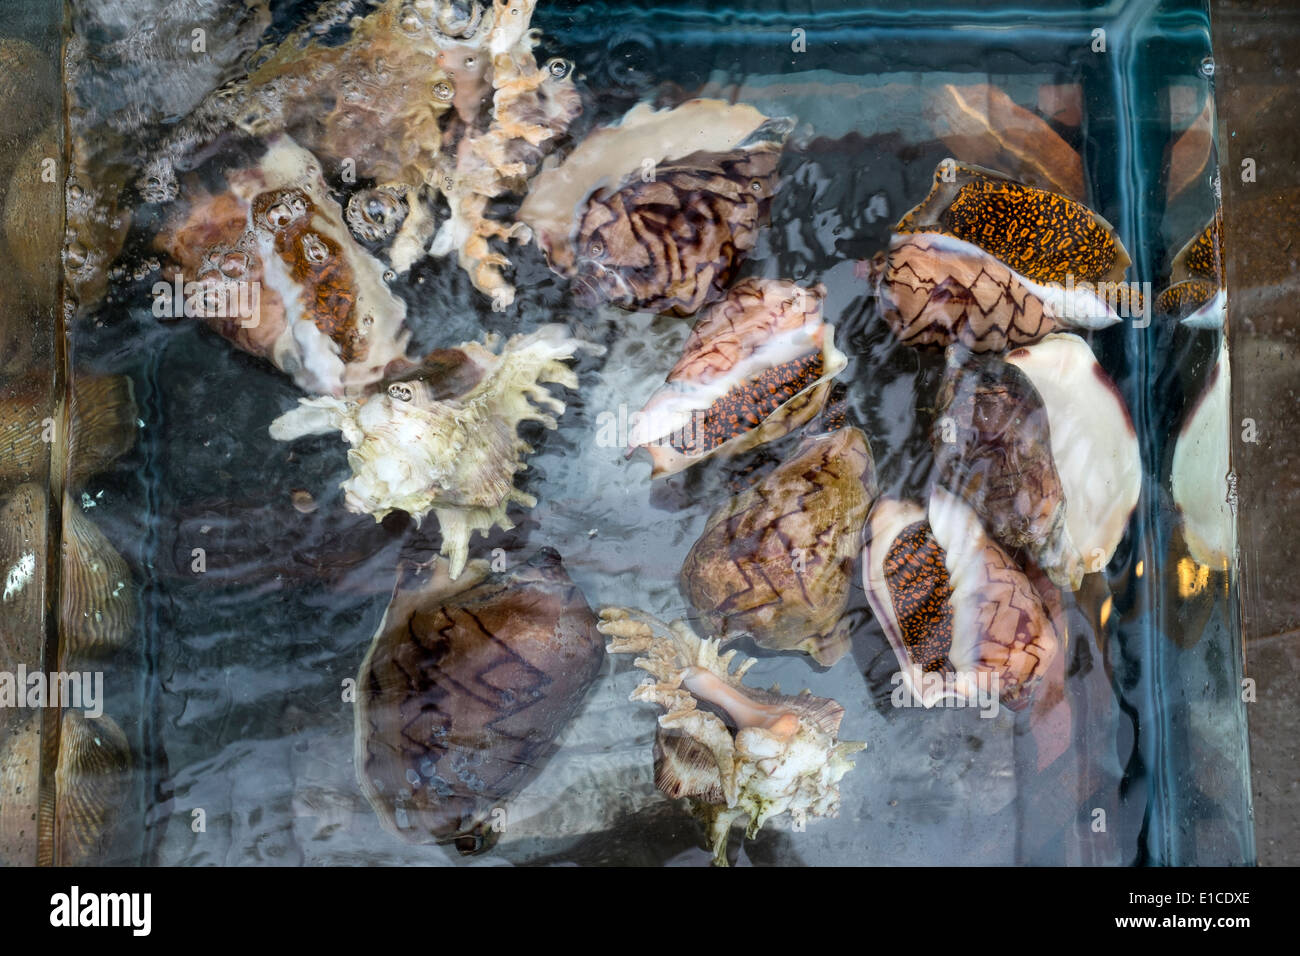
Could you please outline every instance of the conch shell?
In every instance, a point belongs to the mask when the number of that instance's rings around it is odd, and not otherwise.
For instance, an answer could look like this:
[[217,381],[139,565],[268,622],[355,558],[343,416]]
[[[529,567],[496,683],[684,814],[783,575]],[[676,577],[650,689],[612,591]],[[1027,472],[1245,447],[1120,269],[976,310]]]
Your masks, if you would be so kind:
[[914,503],[888,498],[879,498],[870,515],[863,558],[863,577],[870,604],[898,659],[902,683],[927,708],[947,699],[971,703],[992,692],[1012,708],[1026,704],[1065,637],[1057,634],[1050,607],[1014,559],[984,531],[976,514],[960,499],[938,486],[931,496],[929,513]]
[[825,404],[831,380],[848,362],[834,344],[834,326],[823,322],[821,306],[826,291],[820,284],[807,290],[790,281],[753,278],[736,283],[724,300],[711,307],[693,329],[680,360],[633,420],[629,448],[645,448],[652,460],[652,478],[676,473],[715,453],[734,454],[783,436],[813,417]]
[[[173,221],[155,241],[179,266],[184,285],[185,313],[202,319],[243,350],[268,359],[310,394],[356,395],[382,379],[390,362],[405,360],[409,331],[404,328],[405,304],[385,284],[382,265],[356,243],[345,224],[343,212],[329,194],[318,160],[283,134],[272,139],[265,155],[255,166],[230,173],[227,193],[196,196],[184,221]],[[167,282],[155,287],[155,312],[175,298]]]
[[1193,559],[1200,564],[1219,570],[1228,570],[1235,558],[1234,523],[1232,510],[1228,502],[1228,475],[1231,470],[1229,425],[1230,365],[1225,341],[1221,342],[1217,360],[1205,389],[1193,405],[1174,445],[1171,481],[1174,502],[1182,518],[1184,538]]
[[708,824],[715,865],[726,866],[730,826],[739,818],[749,816],[746,836],[752,839],[767,820],[786,812],[826,817],[839,814],[839,781],[854,765],[847,757],[865,748],[865,744],[837,740],[844,710],[836,701],[803,693],[791,696],[744,686],[742,678],[755,661],[747,658],[732,672],[735,650],[720,654],[717,640],[697,637],[682,621],[666,624],[642,612],[610,606],[601,610],[599,630],[611,638],[607,652],[639,654],[634,665],[652,675],[635,690],[630,699],[655,704],[664,710],[656,737],[656,786],[670,798],[686,797]]
[[398,586],[360,669],[355,727],[355,763],[359,785],[387,831],[412,843],[452,843],[464,854],[490,847],[500,827],[489,817],[539,773],[561,732],[579,710],[605,659],[594,615],[554,552],[546,549],[515,571],[492,573],[484,560],[471,562],[463,579],[452,584],[445,561],[437,558],[427,583],[411,589]]
[[684,562],[681,574],[682,590],[722,643],[747,633],[763,648],[806,651],[819,665],[831,666],[850,649],[849,622],[843,615],[850,593],[850,576],[859,553],[861,531],[876,491],[874,464],[866,437],[858,428],[843,427],[830,434],[807,436],[793,456],[756,484],[715,511]]
[[966,501],[978,514],[991,535],[1008,550],[1026,549],[1057,586],[1077,590],[1085,572],[1083,560],[1071,540],[1066,520],[1067,502],[1052,454],[1049,421],[1042,400],[1025,373],[994,356],[964,356],[951,346],[932,433],[937,482]]
[[1041,399],[1048,418],[1052,456],[1065,494],[1067,534],[1083,560],[1087,572],[1103,571],[1122,539],[1141,491],[1142,469],[1136,433],[1123,398],[1086,343],[1076,335],[1058,333],[1046,337],[1039,343],[1009,352],[1004,359],[1025,373]]
[[516,434],[518,424],[529,419],[554,429],[566,406],[544,386],[551,382],[575,390],[579,383],[573,370],[564,364],[580,349],[599,351],[600,347],[569,337],[563,326],[548,325],[531,334],[512,336],[498,354],[496,337],[433,354],[438,367],[425,378],[418,372],[406,380],[391,382],[385,391],[356,402],[327,397],[300,400],[300,406],[278,417],[270,427],[271,436],[284,442],[306,435],[340,431],[351,448],[347,456],[354,475],[343,483],[348,510],[375,515],[377,522],[394,509],[406,511],[419,522],[431,511],[436,515],[443,536],[442,553],[450,558],[450,576],[457,579],[466,563],[470,536],[496,526],[512,528],[506,511],[511,502],[533,508],[537,499],[514,487],[514,474],[526,467],[522,459],[533,450]]
[[595,298],[625,308],[689,316],[722,295],[741,258],[753,248],[778,184],[777,166],[783,144],[793,125],[789,119],[770,119],[751,106],[697,98],[664,112],[639,103],[616,125],[593,132],[558,166],[543,171],[533,181],[518,216],[531,227],[555,272],[578,280]]
[[1064,285],[1071,276],[1075,282],[1120,282],[1132,261],[1110,222],[1074,199],[1014,181],[1000,173],[977,166],[939,164],[930,194],[898,222],[893,231],[906,234],[936,232],[974,244],[1034,283]]
[[1221,212],[1217,212],[1210,222],[1177,253],[1172,264],[1171,285],[1160,294],[1156,304],[1162,311],[1179,316],[1183,324],[1196,328],[1222,329],[1226,316],[1225,270]]

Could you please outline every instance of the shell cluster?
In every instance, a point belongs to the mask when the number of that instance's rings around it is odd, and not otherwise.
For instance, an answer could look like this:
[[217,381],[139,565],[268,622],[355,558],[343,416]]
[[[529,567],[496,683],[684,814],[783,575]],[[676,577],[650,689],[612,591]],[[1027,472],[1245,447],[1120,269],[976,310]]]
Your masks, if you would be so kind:
[[974,700],[980,680],[992,684],[1005,704],[1025,707],[1065,640],[1060,591],[1077,591],[1087,573],[1104,571],[1123,538],[1140,493],[1142,473],[1137,436],[1123,399],[1083,339],[1070,331],[1102,328],[1149,304],[1124,278],[1130,259],[1109,223],[1078,201],[977,167],[941,164],[929,196],[895,225],[889,247],[866,268],[881,316],[902,345],[946,347],[946,369],[931,430],[935,470],[927,503],[881,498],[872,509],[863,556],[863,580],[873,610],[898,658],[904,683],[927,707],[947,699]]
[[[40,156],[59,152],[59,130],[0,117],[0,136],[25,147],[2,202],[5,235],[22,242],[14,267],[38,289],[31,301],[0,298],[0,671],[13,662],[59,663],[107,657],[130,643],[141,613],[131,565],[76,497],[91,476],[107,470],[134,442],[139,412],[128,378],[74,374],[65,402],[35,364],[22,324],[7,317],[49,311],[58,300],[47,263],[61,248],[67,294],[84,307],[102,296],[133,215],[124,207],[129,177],[156,222],[154,316],[197,319],[242,352],[269,363],[301,392],[268,425],[277,442],[337,434],[343,507],[378,521],[395,512],[436,521],[440,557],[403,564],[357,673],[352,752],[359,791],[387,834],[471,854],[492,848],[499,810],[521,798],[587,708],[607,655],[631,654],[644,673],[630,700],[658,708],[652,745],[637,749],[659,809],[681,800],[703,823],[714,864],[728,865],[734,825],[752,839],[774,818],[834,818],[864,743],[839,739],[849,699],[745,684],[755,659],[730,644],[824,675],[856,646],[864,598],[898,665],[900,682],[926,707],[977,699],[990,687],[1013,710],[1038,704],[1070,641],[1063,609],[1117,559],[1145,480],[1137,433],[1121,392],[1094,355],[1090,336],[1155,307],[1192,327],[1220,329],[1225,303],[1222,225],[1215,218],[1173,260],[1170,286],[1154,303],[1126,278],[1134,263],[1111,224],[1087,205],[1082,158],[1045,122],[993,87],[948,85],[933,90],[924,109],[940,140],[969,160],[937,168],[928,194],[889,229],[883,250],[859,264],[875,329],[848,329],[914,352],[942,382],[909,426],[920,426],[921,461],[900,481],[872,456],[871,414],[843,396],[864,378],[857,334],[837,341],[836,283],[750,273],[780,190],[787,143],[797,121],[744,103],[696,97],[665,108],[643,102],[570,143],[570,129],[584,109],[572,62],[537,62],[536,0],[379,0],[336,7],[248,59],[131,172],[97,169],[86,140],[73,135],[63,195],[31,179]],[[624,447],[630,491],[694,496],[694,537],[666,591],[687,618],[671,622],[616,601],[593,611],[588,573],[571,555],[574,581],[558,554],[474,556],[475,538],[513,528],[518,509],[536,507],[526,436],[558,428],[604,322],[612,338],[639,321],[685,336],[679,354],[641,350],[652,377],[640,395],[622,385],[615,398],[638,410]],[[55,720],[6,718],[0,739],[0,862],[93,863],[111,837],[133,758],[127,734],[111,719],[67,710]],[[1226,568],[1236,556],[1230,507],[1218,484],[1228,470],[1226,346],[1173,451],[1172,490],[1192,558]],[[416,280],[426,256],[503,313],[515,303],[511,245],[535,244],[586,314],[569,324],[536,323],[523,310],[505,333],[448,332],[457,315],[428,316]],[[22,44],[0,40],[0,87],[39,64]],[[58,613],[59,662],[43,662],[47,614]],[[50,595],[44,549],[58,547],[58,597]],[[282,495],[306,514],[317,508],[307,491]],[[53,789],[39,785],[40,766],[56,767]]]

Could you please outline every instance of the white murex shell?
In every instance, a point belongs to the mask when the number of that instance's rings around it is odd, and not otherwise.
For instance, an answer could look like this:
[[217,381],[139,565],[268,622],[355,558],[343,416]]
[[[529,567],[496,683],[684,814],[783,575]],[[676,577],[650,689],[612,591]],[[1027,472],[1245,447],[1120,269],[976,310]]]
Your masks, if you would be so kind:
[[439,394],[437,379],[393,382],[385,391],[356,402],[327,396],[300,400],[299,406],[276,419],[269,428],[273,439],[288,441],[307,435],[340,431],[352,449],[347,453],[353,476],[342,483],[349,511],[373,514],[377,521],[396,509],[406,511],[419,522],[431,511],[437,516],[443,538],[442,553],[450,558],[452,579],[458,577],[467,559],[469,539],[474,531],[485,533],[494,525],[510,529],[506,510],[512,502],[533,508],[536,498],[514,487],[514,473],[526,467],[522,459],[533,449],[515,433],[519,422],[533,419],[554,430],[566,405],[545,387],[549,382],[576,390],[577,374],[565,364],[580,349],[599,351],[601,347],[569,337],[563,326],[549,324],[530,334],[514,336],[496,353],[497,338],[491,335],[484,344],[466,343],[457,348],[474,381],[458,395]]
[[[602,608],[598,629],[611,638],[607,652],[639,654],[634,665],[652,675],[634,690],[631,699],[656,704],[663,709],[656,738],[656,785],[669,797],[689,797],[697,811],[708,821],[715,865],[727,865],[727,846],[731,825],[739,818],[749,816],[747,836],[752,839],[767,820],[786,812],[825,817],[837,816],[840,799],[838,782],[854,765],[848,756],[865,748],[864,743],[837,740],[844,709],[835,701],[809,694],[787,695],[744,686],[741,679],[755,660],[747,658],[732,672],[733,650],[720,655],[718,640],[698,637],[682,620],[667,624],[638,611],[615,607]],[[711,709],[698,706],[702,703],[727,714],[727,723]]]

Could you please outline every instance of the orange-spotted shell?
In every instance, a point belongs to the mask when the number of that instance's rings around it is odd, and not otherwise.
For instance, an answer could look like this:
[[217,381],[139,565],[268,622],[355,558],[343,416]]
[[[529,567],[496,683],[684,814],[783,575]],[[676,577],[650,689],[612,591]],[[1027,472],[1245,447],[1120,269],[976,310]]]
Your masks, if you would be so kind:
[[1039,283],[1065,283],[1072,275],[1074,282],[1120,282],[1132,261],[1111,224],[1082,203],[1046,190],[1019,183],[997,172],[976,166],[944,163],[937,168],[929,196],[900,219],[893,230],[897,233],[939,232],[978,246],[1022,276]]
[[1222,213],[1217,212],[1210,222],[1177,253],[1172,264],[1170,286],[1161,292],[1157,300],[1157,306],[1162,312],[1176,315],[1185,324],[1200,328],[1221,328],[1225,317],[1225,273]]

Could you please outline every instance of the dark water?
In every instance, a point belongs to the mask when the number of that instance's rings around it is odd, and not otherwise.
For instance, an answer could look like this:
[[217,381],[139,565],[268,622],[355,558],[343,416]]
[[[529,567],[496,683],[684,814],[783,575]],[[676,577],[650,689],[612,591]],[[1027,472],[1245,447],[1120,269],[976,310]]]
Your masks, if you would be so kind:
[[[127,558],[141,587],[140,634],[108,667],[109,711],[128,732],[136,759],[132,791],[103,862],[119,864],[510,863],[534,862],[706,864],[695,822],[655,792],[649,759],[655,712],[626,698],[642,674],[611,658],[557,756],[511,807],[508,827],[494,852],[467,862],[442,847],[409,847],[384,834],[353,780],[351,705],[340,700],[386,607],[400,561],[428,559],[440,546],[436,525],[348,514],[337,486],[349,470],[337,435],[278,444],[266,427],[301,395],[287,378],[192,322],[161,324],[150,313],[148,269],[133,277],[162,214],[140,197],[122,268],[104,301],[71,329],[72,365],[133,378],[142,425],[138,447],[85,488],[90,514]],[[1091,205],[1115,225],[1134,259],[1132,277],[1162,286],[1173,254],[1216,208],[1210,181],[1166,201],[1172,98],[1201,106],[1212,93],[1208,23],[1202,3],[1057,4],[1020,10],[999,4],[693,4],[542,3],[532,22],[544,34],[537,60],[561,54],[574,62],[586,109],[571,135],[617,119],[634,103],[713,95],[797,118],[770,224],[742,273],[826,284],[826,315],[848,357],[848,405],[870,438],[884,495],[920,496],[929,478],[929,430],[943,357],[898,347],[875,316],[853,264],[885,246],[892,223],[923,196],[948,148],[935,138],[918,105],[943,83],[995,83],[1021,102],[1044,84],[1080,84],[1084,123],[1061,133],[1084,157]],[[1090,337],[1099,359],[1121,388],[1142,440],[1145,488],[1124,542],[1104,573],[1091,575],[1070,604],[1065,686],[1072,720],[1066,753],[1040,770],[1024,715],[891,708],[892,655],[855,578],[853,653],[830,669],[755,648],[750,683],[835,697],[847,710],[840,738],[868,742],[842,785],[841,815],[797,833],[777,819],[741,850],[741,864],[931,863],[1164,864],[1253,862],[1235,588],[1220,575],[1189,596],[1174,587],[1182,551],[1168,490],[1172,437],[1215,360],[1217,335],[1157,321],[1144,330],[1125,322]],[[640,407],[679,355],[689,322],[581,307],[532,245],[513,252],[516,307],[499,315],[447,260],[425,261],[398,283],[419,345],[431,347],[563,320],[609,349],[578,364],[582,385],[557,432],[523,431],[537,450],[520,485],[540,501],[512,530],[473,540],[472,555],[555,547],[590,603],[634,605],[669,619],[685,612],[676,574],[710,511],[790,448],[787,442],[651,484],[648,464],[595,441],[600,413]],[[238,71],[244,35],[229,16],[207,62],[178,69],[153,96],[163,117],[132,126],[103,153],[140,156],[207,91]],[[104,66],[110,76],[78,78],[80,100],[95,123],[125,115],[138,91],[116,80],[133,68]],[[140,4],[100,2],[73,15],[92,51],[130,33]],[[283,36],[317,5],[275,3],[267,37]],[[318,509],[304,515],[291,506],[294,490],[309,491]],[[1107,52],[1089,48],[1096,27],[1107,29]],[[806,51],[791,50],[792,30],[805,31]],[[194,548],[204,549],[206,571],[192,571]]]

